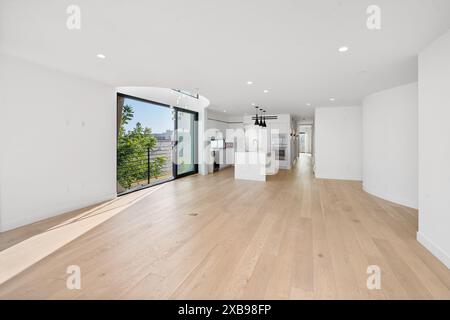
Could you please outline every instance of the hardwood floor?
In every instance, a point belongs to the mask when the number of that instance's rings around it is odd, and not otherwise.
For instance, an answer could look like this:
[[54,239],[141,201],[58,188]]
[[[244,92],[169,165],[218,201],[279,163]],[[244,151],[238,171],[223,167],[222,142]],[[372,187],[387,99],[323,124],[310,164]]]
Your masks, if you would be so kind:
[[[387,202],[364,193],[359,182],[317,180],[313,178],[309,158],[303,156],[294,170],[281,172],[264,183],[234,181],[232,168],[210,176],[192,176],[166,184],[78,238],[72,241],[0,286],[0,298],[39,299],[181,299],[411,299],[450,299],[450,271],[415,240],[417,228],[417,211]],[[81,269],[81,290],[67,290],[66,285],[66,270],[69,265],[78,265]],[[374,264],[381,268],[381,290],[367,289],[367,267]]]

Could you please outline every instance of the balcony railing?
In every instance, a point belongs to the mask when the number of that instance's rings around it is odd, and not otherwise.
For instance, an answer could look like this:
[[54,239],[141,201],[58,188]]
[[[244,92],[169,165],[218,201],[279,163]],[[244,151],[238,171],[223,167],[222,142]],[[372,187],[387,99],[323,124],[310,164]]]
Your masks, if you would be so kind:
[[118,176],[118,192],[119,194],[134,190],[151,185],[157,184],[163,181],[169,180],[173,178],[172,169],[171,145],[158,143],[158,147],[152,150],[149,148],[138,153],[133,153],[133,155],[122,156],[118,154],[117,174]]

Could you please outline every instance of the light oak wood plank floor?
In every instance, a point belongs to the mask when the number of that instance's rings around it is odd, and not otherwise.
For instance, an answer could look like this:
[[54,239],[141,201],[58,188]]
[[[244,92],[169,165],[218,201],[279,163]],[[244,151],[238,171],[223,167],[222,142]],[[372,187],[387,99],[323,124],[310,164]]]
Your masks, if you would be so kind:
[[[450,299],[450,271],[415,240],[417,229],[417,211],[378,199],[362,191],[361,183],[355,182],[313,179],[309,157],[303,155],[294,170],[281,172],[264,183],[234,181],[232,168],[210,176],[192,176],[171,182],[53,253],[0,286],[1,299],[206,299]],[[66,285],[68,265],[78,265],[81,269],[81,290],[67,290]],[[375,264],[381,268],[381,290],[367,289],[367,267]],[[12,246],[21,236],[42,231],[21,229],[8,243]]]

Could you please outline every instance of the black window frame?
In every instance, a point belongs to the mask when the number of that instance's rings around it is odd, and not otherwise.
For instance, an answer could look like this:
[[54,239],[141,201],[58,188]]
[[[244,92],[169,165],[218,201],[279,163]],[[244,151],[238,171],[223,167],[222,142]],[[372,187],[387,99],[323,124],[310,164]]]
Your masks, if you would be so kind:
[[[170,105],[147,99],[142,98],[119,92],[117,92],[116,103],[119,97],[135,100],[147,103],[172,109],[175,111],[174,121],[174,133],[176,133],[178,129],[178,112],[190,113],[190,114],[194,115],[194,121],[195,125],[194,130],[194,170],[182,174],[178,174],[178,166],[177,161],[174,162],[172,157],[173,173],[173,179],[152,184],[145,185],[141,187],[118,194],[120,196],[152,187],[158,185],[173,181],[191,175],[198,174],[199,170],[198,161],[198,122],[199,116],[198,112]],[[175,141],[174,145],[172,147],[172,152],[173,156],[177,157],[176,148],[179,141]],[[118,112],[116,112],[116,124],[120,123],[118,118],[121,117]],[[116,146],[116,173],[117,171],[117,144]],[[116,142],[118,142],[118,133],[119,129],[117,127]]]

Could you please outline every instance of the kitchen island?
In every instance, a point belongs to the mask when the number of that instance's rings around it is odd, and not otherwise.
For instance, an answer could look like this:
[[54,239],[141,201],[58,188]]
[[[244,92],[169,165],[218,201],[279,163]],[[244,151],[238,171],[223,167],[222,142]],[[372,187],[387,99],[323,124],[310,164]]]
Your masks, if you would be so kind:
[[276,165],[271,156],[271,153],[259,152],[235,152],[235,169],[234,171],[235,179],[240,180],[260,181],[262,182],[266,181],[267,175],[276,174],[277,170]]

